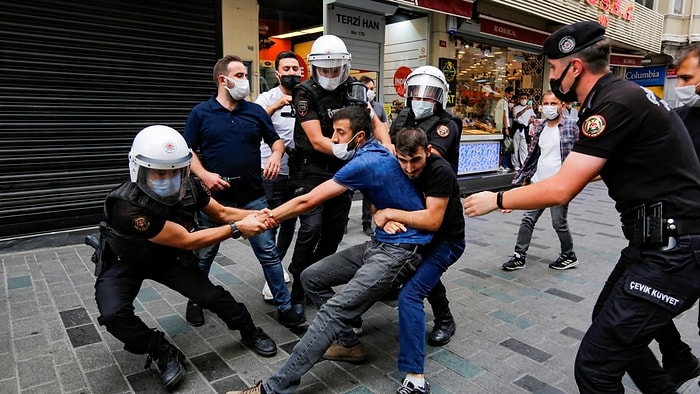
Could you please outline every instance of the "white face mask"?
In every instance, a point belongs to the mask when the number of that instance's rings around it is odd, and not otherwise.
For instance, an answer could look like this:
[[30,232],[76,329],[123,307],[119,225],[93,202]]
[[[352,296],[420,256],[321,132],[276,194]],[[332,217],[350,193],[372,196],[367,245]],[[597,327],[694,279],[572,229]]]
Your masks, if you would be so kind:
[[357,132],[351,139],[348,143],[338,143],[332,145],[333,153],[335,156],[341,160],[347,161],[353,158],[355,154],[355,149],[348,150],[348,145],[358,136]]
[[547,119],[552,120],[556,119],[559,115],[558,109],[559,107],[555,105],[544,105],[542,108],[542,112]]
[[372,90],[368,90],[366,94],[367,94],[367,97],[368,101],[373,101],[375,99],[376,95],[374,91]]
[[232,88],[225,86],[226,89],[229,93],[234,101],[240,101],[246,98],[249,93],[250,88],[249,87],[249,81],[246,79],[236,79],[225,76],[223,77],[227,80],[234,83],[234,87]]
[[520,100],[520,104],[523,106],[527,105],[528,100],[526,99],[522,100]]
[[339,77],[329,78],[319,75],[315,77],[317,82],[324,90],[330,91],[334,91],[342,82]]
[[415,119],[421,119],[426,118],[432,115],[434,107],[434,103],[426,101],[421,101],[413,100],[411,103],[411,107],[415,117]]
[[688,106],[695,107],[700,106],[700,97],[695,91],[696,88],[700,83],[695,85],[689,85],[681,87],[675,87],[675,92],[678,99],[683,105]]
[[508,104],[508,108],[511,109],[514,107],[514,103],[510,102]]

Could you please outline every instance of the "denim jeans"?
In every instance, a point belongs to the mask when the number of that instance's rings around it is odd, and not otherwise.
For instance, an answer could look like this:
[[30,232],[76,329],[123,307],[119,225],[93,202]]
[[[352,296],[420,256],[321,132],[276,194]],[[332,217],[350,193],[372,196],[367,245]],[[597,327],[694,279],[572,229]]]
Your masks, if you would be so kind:
[[[263,188],[265,191],[265,196],[270,209],[274,209],[293,198],[293,189],[288,175],[280,175],[273,179],[263,179]],[[276,248],[281,261],[283,260],[292,241],[296,224],[296,217],[284,221],[276,228],[271,229],[273,236],[276,240]]]
[[402,371],[419,374],[424,373],[426,322],[424,307],[424,300],[439,280],[443,273],[462,256],[465,248],[465,240],[456,241],[438,241],[430,244],[424,255],[423,259],[415,273],[404,285],[399,295],[398,303],[399,311],[399,344],[398,369]]
[[[552,225],[559,238],[561,251],[561,255],[570,255],[573,251],[573,240],[569,229],[567,220],[568,204],[553,207],[549,208],[552,221]],[[544,209],[537,209],[524,212],[521,222],[515,246],[515,252],[525,258],[532,236],[535,224],[544,211]]]
[[[323,355],[333,341],[341,336],[354,336],[349,323],[369,309],[377,300],[405,281],[414,271],[421,258],[419,253],[388,244],[369,241],[364,244],[353,246],[325,258],[306,269],[302,275],[304,289],[319,309],[307,331],[298,343],[281,369],[265,382],[264,386],[266,393],[292,393],[298,386],[302,377]],[[334,293],[332,287],[345,284],[338,293]]]
[[[284,280],[284,273],[281,261],[277,251],[273,232],[269,230],[248,239],[255,255],[261,264],[265,278],[273,295],[273,303],[280,312],[285,311],[291,308],[290,295]],[[208,274],[219,248],[219,243],[199,261],[199,268],[203,271]],[[242,209],[255,210],[267,208],[267,203],[265,197],[261,197],[238,207]],[[203,215],[203,220],[207,226],[214,225],[209,218]],[[227,206],[235,206],[232,202],[220,201],[221,204]]]

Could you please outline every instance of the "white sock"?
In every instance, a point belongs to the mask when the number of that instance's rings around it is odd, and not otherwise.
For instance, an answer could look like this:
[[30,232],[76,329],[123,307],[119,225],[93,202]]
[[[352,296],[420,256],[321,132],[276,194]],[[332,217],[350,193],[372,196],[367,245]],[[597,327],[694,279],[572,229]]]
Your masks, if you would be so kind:
[[404,380],[404,382],[411,382],[415,388],[424,388],[425,384],[425,379],[423,378],[414,377],[409,375],[407,375]]

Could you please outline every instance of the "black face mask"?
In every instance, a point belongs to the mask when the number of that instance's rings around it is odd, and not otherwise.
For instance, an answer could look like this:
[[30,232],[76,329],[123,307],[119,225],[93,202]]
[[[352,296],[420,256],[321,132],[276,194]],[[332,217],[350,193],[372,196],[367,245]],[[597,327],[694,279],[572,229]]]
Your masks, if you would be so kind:
[[571,65],[570,61],[564,70],[561,75],[558,79],[550,79],[550,87],[553,93],[557,98],[563,102],[573,102],[578,100],[575,90],[579,80],[576,76],[571,88],[566,92],[561,91],[561,85],[563,80],[567,74],[568,70]]
[[300,76],[292,75],[281,75],[280,78],[280,82],[282,86],[286,89],[291,90],[298,84],[300,83],[301,78]]

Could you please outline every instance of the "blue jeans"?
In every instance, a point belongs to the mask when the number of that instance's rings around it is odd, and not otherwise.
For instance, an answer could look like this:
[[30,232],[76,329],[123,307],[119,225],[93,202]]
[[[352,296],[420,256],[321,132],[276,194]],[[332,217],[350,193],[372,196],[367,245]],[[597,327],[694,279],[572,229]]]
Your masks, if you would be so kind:
[[[293,188],[289,176],[280,174],[275,179],[264,179],[262,184],[265,191],[265,196],[270,209],[274,209],[293,198]],[[283,260],[292,241],[296,224],[296,217],[284,221],[276,228],[271,229],[276,239],[276,248],[281,261]]]
[[[281,369],[265,382],[264,387],[267,394],[292,393],[298,386],[302,377],[322,356],[335,339],[355,336],[349,323],[365,312],[379,299],[405,281],[414,271],[421,258],[419,253],[388,244],[370,241],[348,248],[325,258],[310,266],[302,274],[302,283],[307,294],[320,309],[304,335],[295,347],[288,359]],[[342,284],[346,284],[338,293],[334,293],[332,287]]]
[[398,369],[402,371],[419,374],[424,372],[426,321],[424,306],[424,300],[440,279],[441,275],[462,256],[466,245],[464,239],[456,241],[438,241],[430,244],[424,254],[423,260],[418,267],[415,274],[404,285],[399,295],[398,301],[399,313],[399,344]]
[[[263,273],[273,295],[273,303],[280,312],[291,309],[290,295],[284,280],[284,273],[280,257],[278,255],[273,232],[269,230],[263,233],[248,239],[255,255],[263,268]],[[219,243],[199,261],[199,268],[203,271],[208,274],[219,248]],[[259,210],[267,207],[267,203],[265,197],[261,197],[238,208],[253,210]],[[208,227],[214,225],[209,218],[203,215],[203,220]],[[235,206],[235,204],[227,201],[220,201],[221,204],[227,206]]]
[[[570,255],[573,251],[573,240],[569,229],[567,220],[568,204],[549,207],[553,227],[559,237],[561,252],[562,255]],[[521,222],[515,246],[515,252],[525,258],[532,236],[535,224],[544,211],[544,209],[537,209],[524,212]]]

